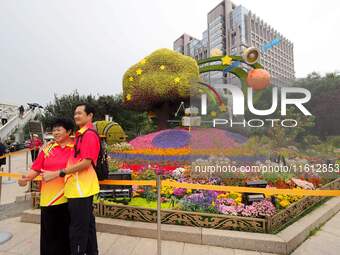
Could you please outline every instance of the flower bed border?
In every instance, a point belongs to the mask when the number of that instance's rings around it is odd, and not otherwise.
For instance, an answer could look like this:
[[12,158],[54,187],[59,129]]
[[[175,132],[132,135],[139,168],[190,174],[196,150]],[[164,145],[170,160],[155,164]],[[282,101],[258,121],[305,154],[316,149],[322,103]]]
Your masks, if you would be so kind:
[[[267,233],[273,233],[277,232],[285,227],[289,224],[297,219],[312,207],[319,203],[324,202],[328,197],[304,197],[273,216],[264,218],[256,218],[205,213],[192,212],[172,210],[161,210],[161,220],[163,224],[181,225],[226,230],[235,230],[248,232]],[[151,223],[155,223],[157,218],[157,213],[156,209],[145,208],[125,205],[107,205],[102,202],[94,204],[94,212],[96,216],[133,221],[138,221]],[[329,189],[331,190],[340,189],[340,178],[339,178],[323,186],[321,189]],[[33,193],[32,195],[34,208],[38,208],[39,202],[39,193]]]

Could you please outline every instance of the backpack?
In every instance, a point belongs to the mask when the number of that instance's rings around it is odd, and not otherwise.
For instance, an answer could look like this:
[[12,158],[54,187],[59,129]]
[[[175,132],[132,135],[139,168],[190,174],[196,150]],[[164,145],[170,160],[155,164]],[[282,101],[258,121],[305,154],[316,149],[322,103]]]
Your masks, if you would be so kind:
[[103,180],[108,179],[109,170],[108,163],[108,158],[106,150],[104,145],[101,141],[100,137],[95,129],[87,129],[84,133],[77,137],[76,140],[74,151],[74,157],[78,157],[76,156],[79,155],[80,151],[77,147],[79,142],[82,138],[85,133],[89,131],[94,132],[97,136],[99,140],[100,144],[100,149],[97,161],[97,165],[94,164],[94,162],[91,162],[93,167],[94,168],[97,175],[98,180]]

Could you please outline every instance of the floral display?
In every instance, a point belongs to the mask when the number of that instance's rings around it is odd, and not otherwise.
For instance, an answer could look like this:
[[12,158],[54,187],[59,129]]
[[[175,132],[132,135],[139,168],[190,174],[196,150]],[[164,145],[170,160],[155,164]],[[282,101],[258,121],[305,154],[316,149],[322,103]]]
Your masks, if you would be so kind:
[[237,147],[246,142],[247,138],[243,136],[226,130],[215,128],[193,128],[189,130],[182,128],[177,128],[173,129],[163,130],[138,137],[129,142],[135,149],[148,149],[171,148],[186,148],[191,150],[189,151],[202,150],[218,150],[220,151],[226,149]]
[[[311,171],[303,173],[297,173],[278,171],[245,171],[246,168],[273,169],[285,166],[301,166],[318,162],[314,159],[299,157],[295,149],[285,148],[280,149],[279,152],[285,154],[287,159],[284,164],[276,160],[274,154],[264,154],[262,148],[259,148],[258,143],[268,140],[248,139],[241,135],[225,130],[214,128],[193,128],[189,130],[184,128],[173,128],[159,131],[137,137],[128,143],[114,144],[109,151],[110,158],[116,162],[121,162],[118,168],[124,171],[131,171],[132,179],[139,180],[156,180],[156,174],[161,174],[163,178],[185,183],[232,186],[246,186],[247,182],[259,180],[265,181],[268,188],[293,189],[317,189],[325,180],[318,173]],[[235,192],[220,192],[209,190],[198,190],[169,186],[162,184],[161,195],[162,209],[166,204],[166,208],[193,212],[223,214],[232,216],[260,218],[272,216],[279,211],[287,208],[299,200],[303,196],[282,195],[267,196],[263,199],[255,202],[250,202],[245,198],[246,194]],[[156,188],[147,186],[134,186],[132,203],[147,207],[156,200]],[[217,166],[230,166],[234,171],[218,171]],[[264,146],[264,151],[269,149]]]
[[278,194],[280,195],[275,195],[275,203],[278,208],[286,208],[292,204],[293,203],[297,201],[303,197],[301,196],[288,195]]
[[152,143],[155,147],[162,148],[179,148],[187,146],[189,142],[191,137],[190,133],[184,130],[167,130],[157,135],[152,139]]

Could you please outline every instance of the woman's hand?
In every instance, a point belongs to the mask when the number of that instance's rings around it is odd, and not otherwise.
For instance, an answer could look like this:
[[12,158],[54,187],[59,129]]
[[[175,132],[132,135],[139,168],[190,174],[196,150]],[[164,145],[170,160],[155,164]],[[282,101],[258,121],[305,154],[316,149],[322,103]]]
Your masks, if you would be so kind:
[[42,179],[47,182],[59,177],[59,171],[43,171],[42,174]]

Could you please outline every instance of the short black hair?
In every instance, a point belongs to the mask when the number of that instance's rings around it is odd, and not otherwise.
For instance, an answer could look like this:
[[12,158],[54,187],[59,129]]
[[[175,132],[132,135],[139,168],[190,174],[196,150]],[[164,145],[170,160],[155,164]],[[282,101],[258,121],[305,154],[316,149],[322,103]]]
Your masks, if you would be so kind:
[[95,113],[95,108],[91,105],[87,103],[80,103],[76,105],[75,109],[80,106],[84,106],[84,110],[88,116],[91,112],[92,113],[94,117]]
[[51,130],[56,127],[63,127],[66,131],[70,131],[73,132],[75,128],[75,126],[73,120],[69,118],[56,118],[52,121],[51,126]]

